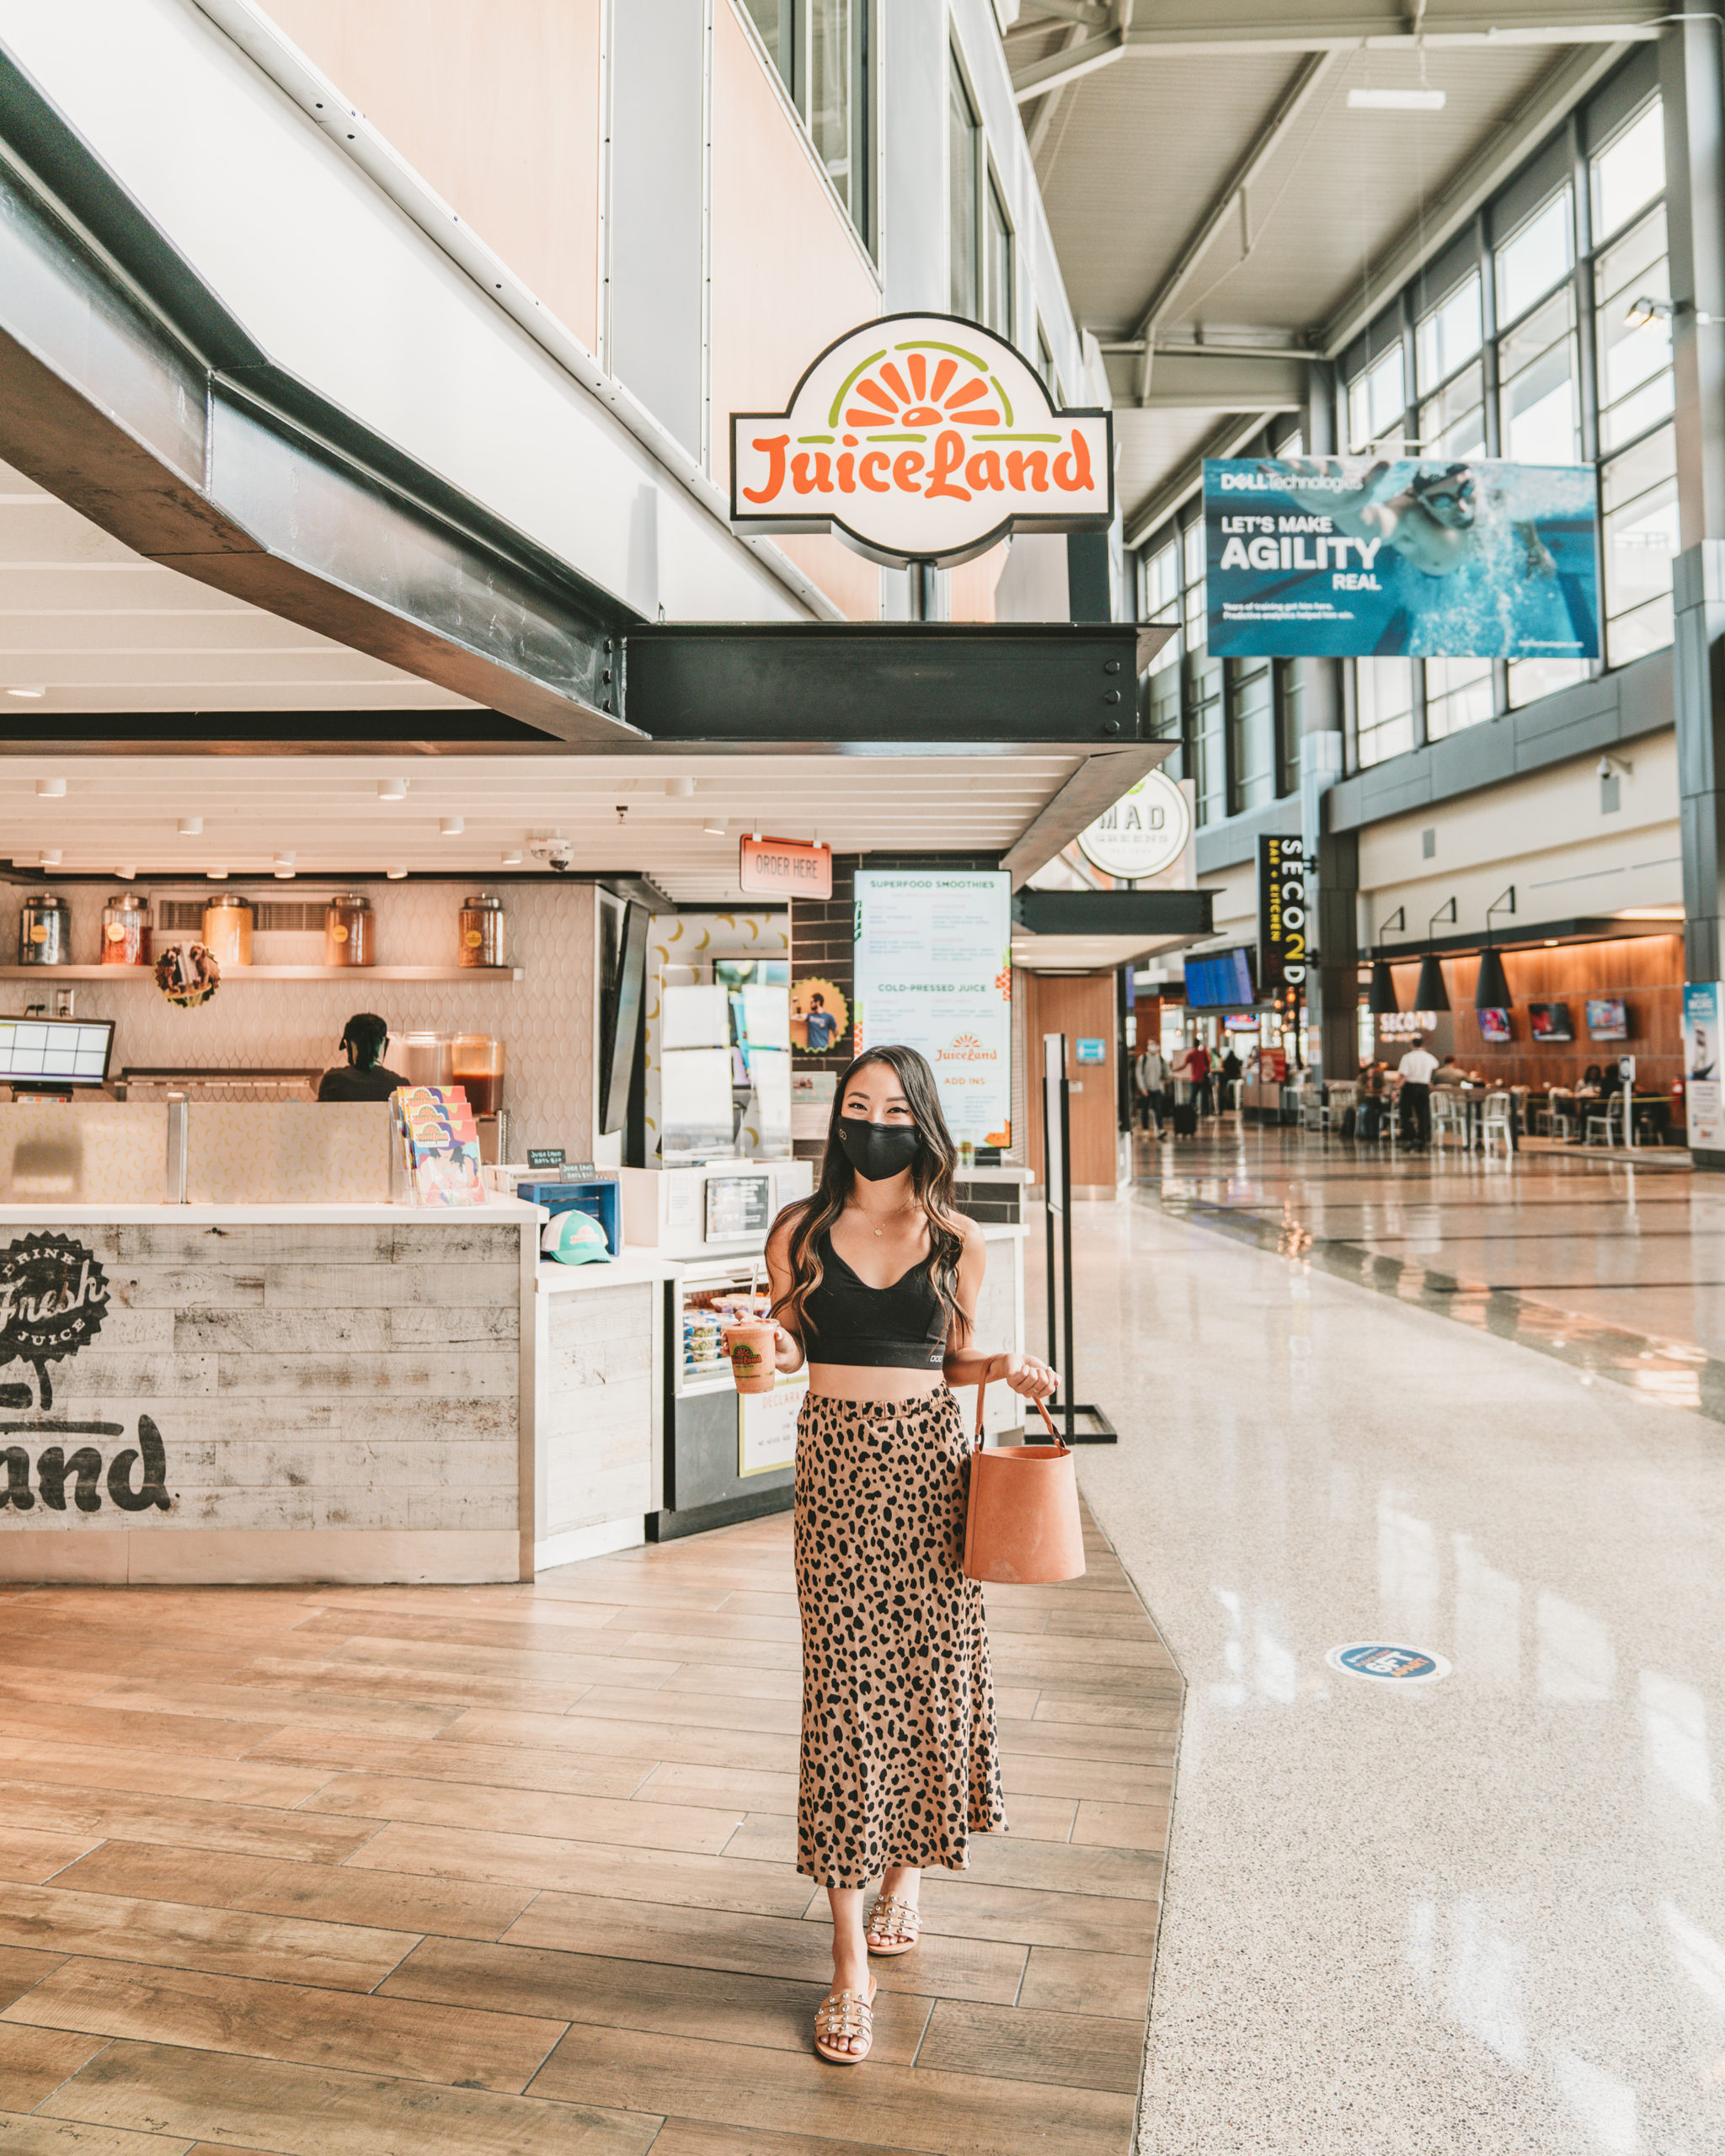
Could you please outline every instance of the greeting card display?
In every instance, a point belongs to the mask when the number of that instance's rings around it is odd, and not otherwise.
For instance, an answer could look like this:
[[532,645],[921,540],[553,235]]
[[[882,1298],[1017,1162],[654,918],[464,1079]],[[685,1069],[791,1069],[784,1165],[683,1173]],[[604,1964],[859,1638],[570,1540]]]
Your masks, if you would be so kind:
[[391,1095],[391,1110],[400,1172],[409,1203],[419,1206],[447,1207],[483,1204],[485,1198],[477,1129],[472,1109],[462,1088],[402,1087]]

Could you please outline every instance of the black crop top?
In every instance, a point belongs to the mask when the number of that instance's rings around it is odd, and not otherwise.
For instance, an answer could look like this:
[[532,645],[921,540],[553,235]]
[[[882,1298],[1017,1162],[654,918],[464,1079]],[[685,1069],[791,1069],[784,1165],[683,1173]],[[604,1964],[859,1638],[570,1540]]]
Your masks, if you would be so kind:
[[823,1232],[815,1246],[823,1265],[823,1278],[804,1305],[805,1352],[809,1359],[833,1364],[895,1368],[940,1368],[945,1358],[947,1327],[930,1273],[931,1259],[925,1258],[887,1289],[876,1289],[863,1282],[834,1249],[829,1234]]

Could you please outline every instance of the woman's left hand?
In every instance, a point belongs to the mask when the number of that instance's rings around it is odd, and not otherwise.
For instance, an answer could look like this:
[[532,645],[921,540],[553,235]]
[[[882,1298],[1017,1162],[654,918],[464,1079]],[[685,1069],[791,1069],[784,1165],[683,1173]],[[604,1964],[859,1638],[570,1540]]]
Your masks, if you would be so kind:
[[1003,1379],[1014,1392],[1031,1400],[1047,1400],[1055,1396],[1059,1386],[1059,1374],[1047,1364],[1028,1356],[1014,1353],[1000,1358],[1001,1366],[995,1374]]

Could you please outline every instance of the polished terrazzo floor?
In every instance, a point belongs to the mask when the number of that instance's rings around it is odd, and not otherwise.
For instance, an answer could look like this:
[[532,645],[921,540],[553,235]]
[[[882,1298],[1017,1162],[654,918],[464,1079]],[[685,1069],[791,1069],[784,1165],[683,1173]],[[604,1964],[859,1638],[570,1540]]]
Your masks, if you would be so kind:
[[[1080,1207],[1076,1222],[1081,1396],[1108,1403],[1121,1442],[1081,1456],[1082,1486],[1188,1680],[1142,2111],[1146,2156],[1400,2156],[1402,2152],[1714,2156],[1725,2147],[1725,1888],[1714,1738],[1725,1716],[1725,1434],[1696,1402],[1610,1378],[1524,1331],[1426,1292],[1425,1269],[1575,1322],[1568,1300],[1616,1282],[1639,1322],[1708,1361],[1717,1340],[1659,1294],[1687,1295],[1681,1251],[1700,1279],[1725,1278],[1714,1257],[1725,1209],[1704,1182],[1525,1155],[1510,1169],[1407,1164],[1365,1172],[1338,1146],[1274,1134],[1158,1150],[1153,1175],[1117,1205]],[[1378,1637],[1447,1657],[1451,1674],[1420,1687],[1374,1686],[1327,1668],[1329,1648]],[[1370,1261],[1360,1279],[1325,1262],[1342,1246]]]
[[1172,1214],[1201,1222],[1258,1248],[1302,1254],[1322,1270],[1560,1358],[1578,1370],[1725,1420],[1725,1178],[1693,1173],[1685,1155],[1650,1153],[1641,1161],[1567,1149],[1526,1150],[1514,1159],[1447,1151],[1415,1157],[1298,1131],[1243,1129],[1226,1118],[1195,1141],[1137,1145],[1139,1194]]

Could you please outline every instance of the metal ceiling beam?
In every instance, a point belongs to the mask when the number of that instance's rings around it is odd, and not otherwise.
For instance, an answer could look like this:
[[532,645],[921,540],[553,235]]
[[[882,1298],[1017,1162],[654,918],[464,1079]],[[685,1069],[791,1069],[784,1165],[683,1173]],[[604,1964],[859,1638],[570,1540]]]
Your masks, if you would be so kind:
[[1108,28],[1113,19],[1111,9],[1100,0],[1028,0],[1028,5],[1021,8],[1020,17],[1008,37],[1015,32],[1041,26],[1041,18],[1092,29]]
[[632,720],[657,743],[718,748],[740,741],[792,753],[838,745],[928,750],[1002,746],[1097,747],[1138,740],[1136,626],[1128,623],[964,625],[913,623],[645,624],[630,632],[624,652],[627,706]]
[[1140,392],[1137,400],[1140,408],[1169,410],[1192,409],[1244,413],[1279,411],[1300,407],[1306,398],[1307,355],[1204,352],[1190,350],[1174,354],[1159,350],[1147,394]]
[[614,747],[638,738],[621,718],[613,649],[634,617],[614,600],[275,364],[8,56],[0,56],[0,456],[137,553],[566,741]]
[[1201,485],[1203,460],[1231,456],[1263,426],[1263,414],[1230,414],[1194,456],[1186,462],[1136,509],[1128,512],[1124,521],[1124,544],[1129,550],[1140,545]]
[[1011,873],[1015,889],[1057,855],[1151,770],[1163,763],[1178,744],[1172,741],[1158,741],[1089,755],[1003,854],[1001,866]]
[[1656,37],[1671,12],[1657,0],[1510,0],[1503,6],[1481,0],[1432,0],[1418,10],[1401,0],[1322,0],[1311,8],[1290,6],[1285,0],[1143,0],[1124,39],[1124,57],[1169,57],[1238,53],[1244,49],[1286,52],[1503,45],[1514,43],[1561,45]]
[[1021,104],[1071,83],[1121,58],[1125,50],[1124,32],[1113,26],[1013,71],[1012,79],[1016,102]]
[[1490,140],[1386,251],[1364,289],[1353,289],[1344,307],[1312,340],[1326,358],[1334,357],[1372,320],[1384,305],[1472,218],[1526,157],[1619,62],[1627,48],[1622,44],[1585,46],[1555,64],[1503,124],[1493,129]]
[[1249,189],[1282,147],[1287,135],[1335,63],[1336,54],[1326,51],[1301,61],[1252,144],[1195,227],[1142,313],[1133,335],[1144,344],[1138,367],[1137,402],[1148,407],[1155,370],[1155,347],[1158,327],[1224,228],[1236,217],[1240,220],[1242,261],[1253,248],[1249,226]]
[[1012,899],[1013,925],[1028,934],[1068,937],[1090,935],[1200,937],[1213,934],[1214,890],[1159,887],[1139,889],[1055,890],[1018,889]]

